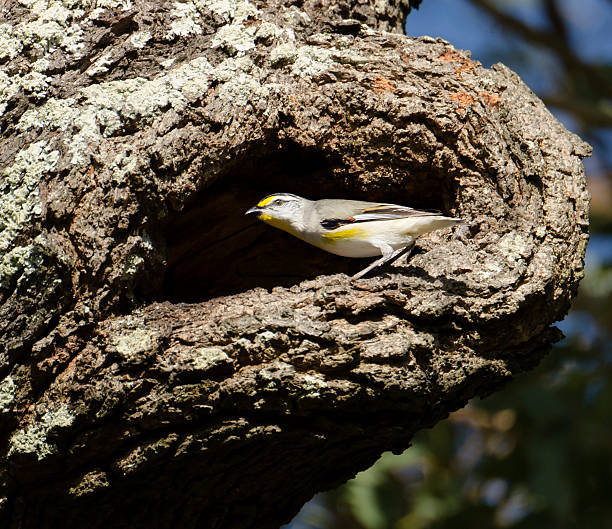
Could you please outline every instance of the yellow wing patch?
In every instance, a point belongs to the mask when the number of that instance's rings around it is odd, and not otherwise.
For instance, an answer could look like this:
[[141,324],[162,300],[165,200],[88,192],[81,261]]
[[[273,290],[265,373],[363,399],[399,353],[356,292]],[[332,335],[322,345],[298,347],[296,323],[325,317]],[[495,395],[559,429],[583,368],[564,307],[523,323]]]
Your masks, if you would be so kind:
[[270,203],[270,202],[276,198],[276,195],[271,195],[267,197],[266,197],[260,201],[257,205],[257,207],[263,207]]
[[338,229],[324,234],[323,238],[329,242],[334,242],[345,239],[361,238],[365,236],[365,230],[358,228],[349,228],[347,229]]

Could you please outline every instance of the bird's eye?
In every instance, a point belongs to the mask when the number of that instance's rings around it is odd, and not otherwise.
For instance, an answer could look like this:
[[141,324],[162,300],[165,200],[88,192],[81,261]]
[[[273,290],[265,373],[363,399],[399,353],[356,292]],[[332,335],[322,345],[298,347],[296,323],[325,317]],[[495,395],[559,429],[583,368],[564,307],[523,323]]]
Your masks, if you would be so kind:
[[284,202],[280,199],[275,199],[272,204],[276,206],[278,206],[282,204]]

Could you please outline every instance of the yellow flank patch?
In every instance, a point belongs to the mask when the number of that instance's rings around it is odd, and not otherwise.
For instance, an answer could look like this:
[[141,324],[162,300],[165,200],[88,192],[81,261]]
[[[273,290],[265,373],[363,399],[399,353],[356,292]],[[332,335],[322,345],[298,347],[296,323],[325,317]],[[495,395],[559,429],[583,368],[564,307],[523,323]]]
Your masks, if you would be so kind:
[[364,229],[356,228],[350,228],[346,229],[336,230],[324,234],[323,237],[325,239],[329,242],[335,242],[339,240],[347,239],[360,238],[364,237],[365,233]]
[[275,195],[271,195],[261,200],[257,205],[257,207],[263,207],[270,203],[271,201],[275,199]]

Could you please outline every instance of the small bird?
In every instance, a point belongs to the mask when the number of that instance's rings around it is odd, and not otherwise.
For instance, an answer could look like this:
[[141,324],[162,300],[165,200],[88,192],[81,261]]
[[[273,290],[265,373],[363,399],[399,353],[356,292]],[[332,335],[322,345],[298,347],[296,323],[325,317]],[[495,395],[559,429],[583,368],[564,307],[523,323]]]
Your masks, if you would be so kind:
[[462,223],[462,219],[443,216],[440,212],[420,211],[409,207],[392,204],[338,199],[327,199],[312,201],[299,196],[287,193],[276,193],[265,197],[255,206],[246,211],[244,215],[257,215],[257,218],[270,225],[285,231],[317,247],[337,255],[355,258],[372,257],[382,255],[382,257],[352,277],[355,279],[361,278],[371,271],[397,258],[411,250],[417,237],[428,232]]

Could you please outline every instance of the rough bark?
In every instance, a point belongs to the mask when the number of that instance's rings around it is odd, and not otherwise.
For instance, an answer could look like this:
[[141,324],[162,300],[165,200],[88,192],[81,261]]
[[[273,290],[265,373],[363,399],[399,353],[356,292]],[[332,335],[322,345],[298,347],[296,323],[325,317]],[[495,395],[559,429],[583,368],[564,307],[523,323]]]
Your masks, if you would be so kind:
[[[384,450],[405,450],[415,430],[432,425],[472,397],[486,395],[516,374],[535,365],[560,334],[551,324],[565,315],[582,274],[588,224],[588,201],[581,161],[590,148],[558,123],[516,75],[501,64],[488,70],[441,39],[407,38],[400,33],[408,2],[198,0],[168,4],[148,2],[7,2],[0,34],[0,154],[2,201],[0,205],[0,437],[1,441],[0,518],[3,527],[127,527],[274,527],[289,519],[314,492],[337,485],[374,462]],[[244,210],[269,191],[372,199],[440,209],[467,219],[467,226],[423,236],[412,259],[370,279],[350,282],[347,275],[365,263],[331,256],[242,216]]]

